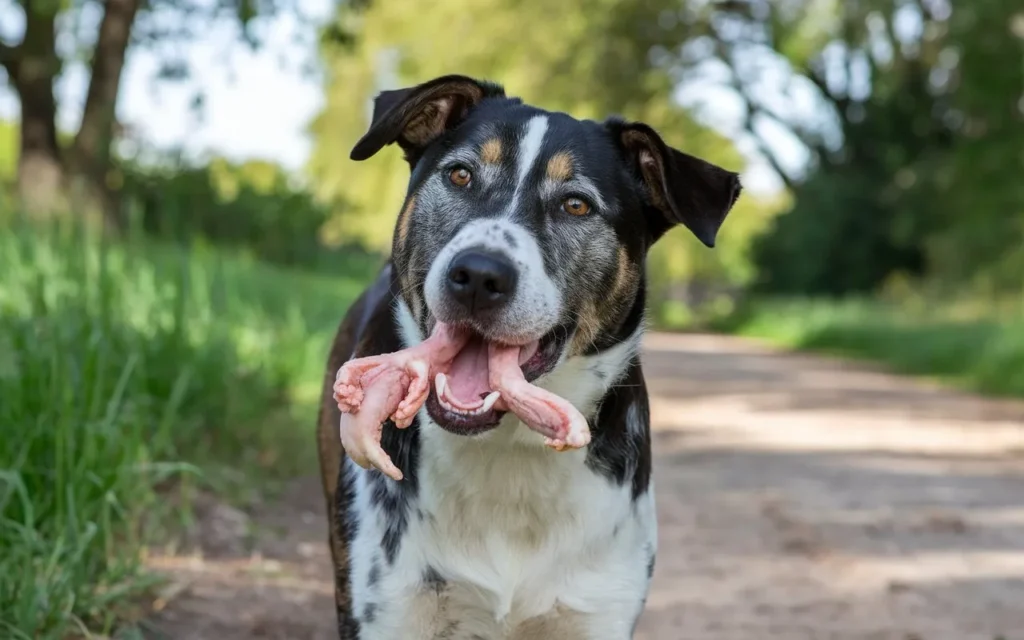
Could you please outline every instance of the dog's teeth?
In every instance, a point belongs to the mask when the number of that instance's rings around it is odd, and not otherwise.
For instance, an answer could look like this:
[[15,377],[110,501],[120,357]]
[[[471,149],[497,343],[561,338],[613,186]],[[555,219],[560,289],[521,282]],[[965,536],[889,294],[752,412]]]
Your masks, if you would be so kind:
[[442,396],[439,397],[439,402],[443,408],[449,411],[453,411],[456,409]]
[[473,409],[464,409],[456,406],[452,400],[447,397],[448,386],[447,385],[447,376],[443,373],[437,373],[434,382],[439,404],[446,410],[464,416],[476,416],[481,415],[491,410],[496,402],[500,397],[500,392],[496,391],[491,392],[485,397],[481,406]]
[[478,411],[479,413],[483,413],[491,410],[496,402],[500,397],[500,391],[493,391],[489,394],[488,394],[484,400],[482,407]]

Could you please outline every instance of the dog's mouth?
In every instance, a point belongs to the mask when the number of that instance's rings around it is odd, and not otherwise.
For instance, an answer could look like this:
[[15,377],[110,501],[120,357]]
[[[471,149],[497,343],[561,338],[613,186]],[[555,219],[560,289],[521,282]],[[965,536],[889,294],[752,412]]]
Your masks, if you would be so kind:
[[[462,435],[478,434],[495,428],[508,410],[499,393],[491,388],[497,372],[492,369],[500,362],[517,362],[526,380],[530,382],[549,372],[556,366],[564,348],[568,331],[556,328],[539,339],[523,345],[509,345],[487,339],[473,329],[460,329],[470,335],[465,344],[450,362],[438,366],[426,404],[428,414],[435,423],[450,432]],[[518,359],[495,357],[500,353],[518,349]]]

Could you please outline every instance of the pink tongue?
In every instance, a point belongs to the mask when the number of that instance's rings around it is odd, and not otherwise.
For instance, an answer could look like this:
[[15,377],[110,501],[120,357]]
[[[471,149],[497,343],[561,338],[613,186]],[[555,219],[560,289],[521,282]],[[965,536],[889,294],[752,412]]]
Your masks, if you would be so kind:
[[482,400],[490,391],[488,384],[488,355],[487,344],[479,336],[473,336],[453,360],[447,376],[448,391],[446,395],[451,399],[457,401],[463,408],[474,408],[482,404]]
[[[463,409],[474,409],[482,405],[483,399],[493,390],[490,385],[492,378],[490,368],[496,366],[514,367],[517,360],[520,365],[534,355],[537,349],[537,342],[524,347],[516,346],[490,345],[491,354],[488,343],[477,335],[470,339],[453,360],[447,375],[447,397]],[[492,359],[491,353],[508,354],[506,358]]]

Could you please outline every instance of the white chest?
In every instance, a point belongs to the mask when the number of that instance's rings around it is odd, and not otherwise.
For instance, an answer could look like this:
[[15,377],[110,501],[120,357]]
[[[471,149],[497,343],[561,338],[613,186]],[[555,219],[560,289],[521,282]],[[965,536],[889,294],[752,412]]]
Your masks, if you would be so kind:
[[[453,435],[434,425],[424,409],[420,414],[419,488],[413,504],[409,504],[394,557],[389,561],[380,549],[393,524],[372,508],[367,471],[355,467],[355,507],[360,522],[349,552],[354,615],[361,620],[361,640],[536,640],[541,637],[568,640],[625,640],[629,638],[646,596],[657,539],[653,483],[641,498],[633,501],[629,484],[619,485],[586,467],[584,451],[555,452],[542,446],[542,438],[524,427],[510,414],[495,431],[473,438]],[[587,415],[622,373],[639,347],[640,330],[629,339],[598,356],[565,360],[539,384],[565,398]],[[397,303],[396,314],[406,347],[422,340],[405,304]]]
[[[627,638],[647,592],[649,562],[657,544],[652,492],[633,503],[628,486],[618,486],[585,467],[583,451],[559,453],[523,443],[524,429],[510,421],[485,437],[473,439],[452,435],[427,422],[422,429],[418,497],[392,565],[379,559],[380,540],[387,525],[365,511],[352,550],[353,603],[358,614],[371,604],[373,622],[363,625],[363,638],[476,638],[497,639],[537,637],[539,633],[557,632],[568,638]],[[369,509],[366,483],[358,482],[356,506]],[[369,575],[376,563],[378,575],[371,585]]]

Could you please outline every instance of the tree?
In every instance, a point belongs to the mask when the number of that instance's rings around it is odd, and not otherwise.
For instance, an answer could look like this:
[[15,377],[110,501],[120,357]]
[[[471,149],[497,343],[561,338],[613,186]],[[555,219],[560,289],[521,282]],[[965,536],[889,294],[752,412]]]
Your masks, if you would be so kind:
[[[806,147],[811,160],[804,176],[788,175],[777,160],[772,162],[794,192],[794,209],[778,218],[759,248],[760,283],[770,291],[838,294],[876,289],[897,272],[963,282],[979,277],[1019,290],[1024,264],[1024,185],[1018,178],[1024,166],[1024,112],[1019,101],[1024,80],[1024,16],[1017,1],[996,0],[956,3],[946,0],[792,0],[785,2],[747,0],[701,4],[706,36],[693,41],[689,48],[706,53],[701,60],[691,60],[694,69],[724,69],[722,82],[740,98],[745,108],[744,128],[771,160],[774,150],[764,137],[766,122],[783,129]],[[816,105],[809,113],[798,106],[807,101]]]
[[[19,164],[17,174],[18,193],[24,207],[33,213],[50,214],[66,210],[69,198],[73,199],[77,210],[87,203],[86,210],[100,214],[109,227],[119,225],[116,192],[108,186],[111,163],[111,144],[117,132],[116,109],[122,74],[129,48],[169,42],[185,43],[217,20],[238,20],[241,39],[252,46],[258,45],[257,35],[250,27],[255,17],[269,15],[288,9],[304,19],[296,6],[289,6],[286,0],[234,0],[206,2],[193,0],[15,0],[24,14],[24,34],[19,42],[0,42],[0,63],[21,104]],[[88,10],[102,13],[96,29],[85,37],[90,78],[80,126],[67,144],[61,144],[56,125],[57,104],[53,87],[66,63],[57,44],[61,24],[76,24],[75,17]],[[168,58],[161,72],[163,79],[187,78],[188,70],[180,59]],[[336,30],[328,34],[340,39],[346,35]]]

